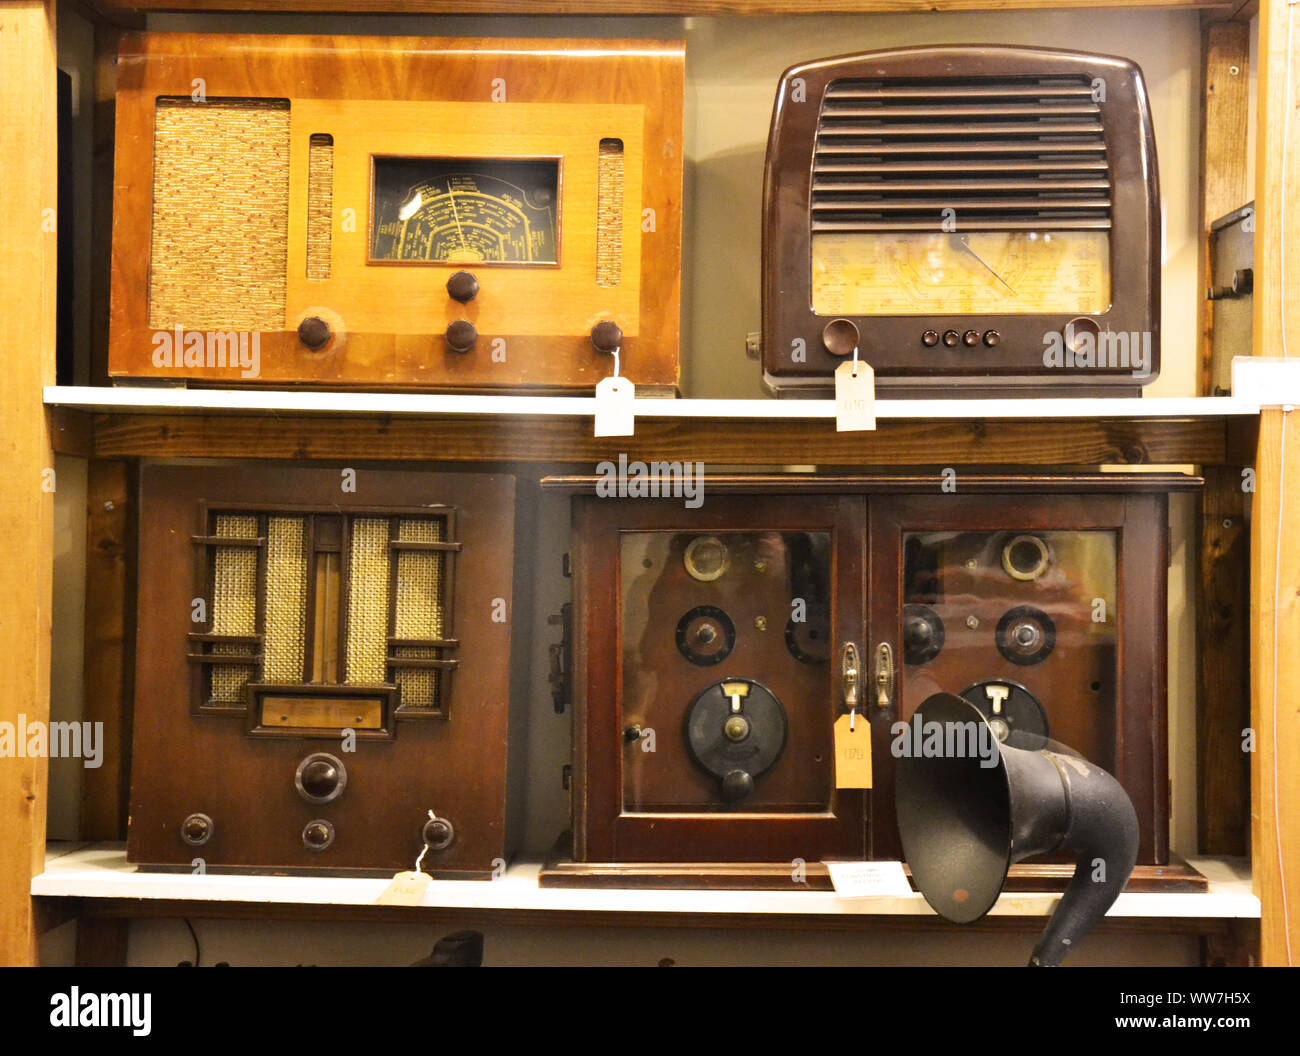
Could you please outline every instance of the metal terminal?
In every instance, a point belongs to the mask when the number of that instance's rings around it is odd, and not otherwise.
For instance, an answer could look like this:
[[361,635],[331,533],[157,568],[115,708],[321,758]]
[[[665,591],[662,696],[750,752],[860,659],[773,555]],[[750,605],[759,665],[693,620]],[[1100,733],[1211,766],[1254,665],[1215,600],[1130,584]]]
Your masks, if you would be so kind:
[[876,707],[882,710],[888,709],[891,705],[894,692],[895,674],[891,647],[887,642],[881,642],[876,649],[875,680],[877,691]]

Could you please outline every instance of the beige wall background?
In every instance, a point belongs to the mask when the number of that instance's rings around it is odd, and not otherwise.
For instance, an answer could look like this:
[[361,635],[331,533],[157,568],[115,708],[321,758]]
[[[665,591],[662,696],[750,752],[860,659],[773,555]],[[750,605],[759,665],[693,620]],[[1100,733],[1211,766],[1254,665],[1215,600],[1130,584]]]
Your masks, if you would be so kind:
[[[682,353],[685,394],[695,397],[759,397],[759,367],[743,352],[746,333],[759,329],[760,213],[764,155],[775,85],[785,67],[814,58],[908,44],[941,43],[1033,44],[1122,55],[1138,62],[1145,73],[1154,118],[1165,222],[1161,376],[1147,391],[1155,397],[1195,394],[1197,167],[1200,82],[1198,14],[1190,11],[1081,11],[758,18],[614,18],[218,16],[151,16],[148,28],[168,31],[363,33],[439,36],[678,37],[687,40],[686,159]],[[868,935],[678,930],[493,927],[487,931],[489,964],[655,964],[664,956],[683,964],[1019,964],[1032,946],[1033,935],[995,936],[959,932]],[[567,508],[558,496],[541,499],[533,558],[536,592],[526,771],[512,776],[512,793],[524,797],[527,847],[540,852],[566,824],[567,798],[559,786],[559,770],[568,755],[569,719],[554,716],[545,679],[546,645],[556,634],[544,621],[568,595],[569,583],[559,576],[559,555],[567,546]],[[197,922],[205,963],[223,959],[235,964],[402,964],[422,955],[447,928],[206,922]],[[1174,794],[1173,847],[1185,854],[1195,853],[1194,633],[1190,589],[1194,572],[1194,498],[1174,497],[1170,605],[1170,750]],[[81,597],[84,561],[84,484],[73,466],[67,488],[60,468],[55,624],[55,714],[70,718],[81,709]],[[1078,954],[1078,964],[1195,964],[1195,940],[1094,935]],[[133,964],[166,964],[194,956],[189,933],[179,920],[134,924],[130,954]],[[51,836],[75,837],[79,775],[70,767],[52,768]],[[72,958],[70,927],[49,934],[44,953],[55,964]],[[84,42],[79,16],[64,10],[60,34]]]

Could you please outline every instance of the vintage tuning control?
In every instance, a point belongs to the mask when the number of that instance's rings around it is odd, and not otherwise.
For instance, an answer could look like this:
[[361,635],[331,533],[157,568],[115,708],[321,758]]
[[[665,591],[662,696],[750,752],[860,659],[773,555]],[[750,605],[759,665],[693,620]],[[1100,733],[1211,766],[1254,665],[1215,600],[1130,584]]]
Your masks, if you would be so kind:
[[622,346],[623,336],[621,328],[612,321],[607,320],[596,323],[591,330],[591,341],[593,346],[597,351],[608,354],[616,352]]
[[467,320],[462,319],[454,321],[447,326],[445,333],[445,339],[447,347],[452,353],[465,354],[472,350],[477,342],[478,334],[474,325]]
[[429,819],[425,824],[422,831],[423,840],[430,850],[437,851],[443,850],[450,846],[455,840],[455,830],[453,825],[448,819],[436,816]]
[[771,691],[761,684],[747,679],[730,679],[712,684],[698,695],[687,714],[687,744],[691,755],[700,766],[720,780],[723,798],[729,802],[744,799],[754,790],[756,780],[777,761],[785,745],[788,723],[784,707]]
[[470,272],[462,270],[454,273],[448,280],[446,284],[447,291],[452,300],[464,304],[468,303],[476,297],[480,288],[476,277]]
[[335,831],[333,824],[327,820],[321,819],[315,819],[308,822],[304,827],[302,834],[302,842],[307,849],[315,851],[322,851],[328,849],[334,841]]
[[295,787],[302,798],[311,803],[326,803],[332,801],[342,794],[347,782],[347,772],[341,760],[327,753],[317,753],[304,758],[299,764],[294,779]]
[[297,327],[297,334],[300,342],[310,351],[317,351],[324,347],[330,340],[332,336],[332,329],[326,321],[315,315],[302,320]]

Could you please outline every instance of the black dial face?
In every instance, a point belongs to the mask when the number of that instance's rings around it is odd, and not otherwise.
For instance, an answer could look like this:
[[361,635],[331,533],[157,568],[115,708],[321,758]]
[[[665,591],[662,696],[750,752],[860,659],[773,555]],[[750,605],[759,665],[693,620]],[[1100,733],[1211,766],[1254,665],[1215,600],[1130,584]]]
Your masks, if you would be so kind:
[[370,260],[417,263],[557,265],[560,159],[497,160],[493,159],[374,157]]

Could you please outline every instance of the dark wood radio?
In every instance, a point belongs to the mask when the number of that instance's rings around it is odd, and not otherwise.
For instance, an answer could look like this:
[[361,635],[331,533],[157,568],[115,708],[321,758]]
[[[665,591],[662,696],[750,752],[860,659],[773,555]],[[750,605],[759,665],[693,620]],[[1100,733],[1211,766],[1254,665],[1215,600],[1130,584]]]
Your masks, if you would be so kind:
[[792,66],[778,84],[767,155],[763,223],[762,357],[765,382],[780,395],[823,395],[832,389],[834,369],[856,352],[874,368],[877,387],[893,396],[1135,395],[1159,373],[1160,213],[1154,135],[1140,68],[1124,59],[1065,51],[1001,46],[910,47],[834,58]]
[[129,859],[148,867],[220,870],[341,872],[410,870],[423,849],[422,869],[437,876],[486,877],[504,866],[514,833],[507,833],[506,779],[511,691],[512,582],[516,484],[512,476],[353,469],[154,465],[143,469]]
[[[998,737],[1039,736],[1063,743],[1114,774],[1133,799],[1142,835],[1135,887],[1194,886],[1203,882],[1169,857],[1165,685],[1168,492],[1200,486],[1186,475],[1106,475],[1078,477],[962,477],[952,494],[944,478],[705,477],[703,506],[690,510],[678,499],[597,498],[586,478],[549,478],[549,486],[573,488],[573,857],[555,861],[543,873],[543,884],[764,886],[825,882],[822,860],[901,857],[892,786],[901,729],[924,699],[939,690],[964,696],[982,710]],[[873,780],[869,790],[838,788],[832,728],[851,709],[870,729]],[[1064,882],[1074,867],[1033,862],[1012,872],[1019,886]]]

